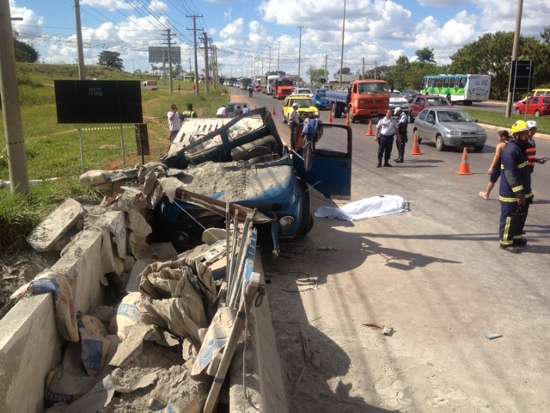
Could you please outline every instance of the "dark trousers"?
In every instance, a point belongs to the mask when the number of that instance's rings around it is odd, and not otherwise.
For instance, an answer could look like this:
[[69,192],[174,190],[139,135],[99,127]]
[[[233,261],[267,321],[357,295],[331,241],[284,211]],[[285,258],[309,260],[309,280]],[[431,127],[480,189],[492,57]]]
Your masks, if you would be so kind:
[[396,145],[398,153],[398,157],[397,159],[401,162],[405,161],[404,160],[404,156],[406,143],[407,142],[407,138],[408,137],[399,135],[396,139]]
[[521,207],[516,203],[505,203],[501,202],[501,213],[499,227],[500,242],[502,246],[509,246],[513,244],[514,240],[518,240],[523,238],[522,232],[527,218],[530,200],[528,200],[525,206]]
[[394,135],[380,135],[379,141],[378,154],[378,162],[382,164],[382,160],[384,157],[384,162],[386,165],[389,161],[391,154],[394,139]]

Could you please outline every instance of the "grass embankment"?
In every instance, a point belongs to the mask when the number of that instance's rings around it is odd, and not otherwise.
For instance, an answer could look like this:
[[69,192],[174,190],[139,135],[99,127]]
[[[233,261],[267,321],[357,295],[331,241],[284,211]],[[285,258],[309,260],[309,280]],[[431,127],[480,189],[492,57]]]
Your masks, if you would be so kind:
[[[73,65],[18,64],[17,71],[29,175],[30,179],[61,177],[59,181],[44,183],[33,187],[31,196],[12,196],[7,189],[0,189],[0,251],[22,239],[32,227],[66,197],[87,197],[94,196],[78,185],[78,177],[81,172],[78,128],[110,127],[106,130],[84,131],[84,153],[86,169],[111,169],[123,166],[120,144],[120,131],[117,125],[79,125],[57,124],[53,79],[77,79],[77,68]],[[144,120],[148,125],[151,155],[145,159],[158,159],[159,155],[168,148],[166,116],[170,103],[176,103],[181,111],[188,103],[192,103],[199,116],[213,116],[217,108],[229,100],[225,89],[215,89],[207,96],[193,96],[191,82],[174,82],[175,94],[168,94],[167,82],[161,81],[159,91],[142,91]],[[87,78],[92,79],[115,79],[142,80],[148,78],[90,65],[87,69]],[[141,161],[136,152],[135,135],[131,125],[125,125],[124,131],[127,156],[127,167]],[[2,120],[0,117],[0,180],[9,180],[6,149]],[[179,83],[181,90],[177,91]]]
[[538,129],[540,133],[550,134],[550,116],[543,117],[539,117],[519,115],[514,115],[510,118],[505,118],[503,113],[480,110],[467,108],[466,111],[470,114],[472,118],[476,119],[481,123],[507,128],[509,129],[516,120],[536,120],[538,125]]

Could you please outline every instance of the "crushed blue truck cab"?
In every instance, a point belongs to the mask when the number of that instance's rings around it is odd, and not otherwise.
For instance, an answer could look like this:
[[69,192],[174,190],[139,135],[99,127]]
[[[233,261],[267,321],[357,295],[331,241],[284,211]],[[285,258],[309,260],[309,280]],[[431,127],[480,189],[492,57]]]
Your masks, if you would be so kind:
[[[321,149],[313,149],[311,166],[306,170],[302,157],[288,149],[280,138],[270,113],[263,107],[240,117],[232,119],[191,119],[186,121],[172,144],[168,153],[162,160],[168,168],[185,169],[186,175],[182,180],[187,190],[225,202],[236,203],[256,209],[271,218],[271,223],[259,227],[261,239],[272,239],[274,252],[278,252],[280,239],[295,239],[304,236],[313,225],[308,184],[313,186],[326,197],[334,196],[349,197],[351,192],[351,129],[341,125],[325,125],[324,128],[342,128],[346,142],[340,151]],[[164,199],[156,210],[161,225],[177,236],[182,233],[184,239],[199,225],[224,226],[222,218],[213,215],[189,203],[178,201],[171,203]]]

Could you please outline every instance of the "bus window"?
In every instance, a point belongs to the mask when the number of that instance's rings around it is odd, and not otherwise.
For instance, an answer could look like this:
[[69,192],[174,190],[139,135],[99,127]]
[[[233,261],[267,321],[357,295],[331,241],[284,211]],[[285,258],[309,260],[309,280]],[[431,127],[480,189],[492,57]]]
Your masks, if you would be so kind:
[[465,76],[461,76],[459,79],[458,86],[460,88],[464,88],[466,85],[466,78]]

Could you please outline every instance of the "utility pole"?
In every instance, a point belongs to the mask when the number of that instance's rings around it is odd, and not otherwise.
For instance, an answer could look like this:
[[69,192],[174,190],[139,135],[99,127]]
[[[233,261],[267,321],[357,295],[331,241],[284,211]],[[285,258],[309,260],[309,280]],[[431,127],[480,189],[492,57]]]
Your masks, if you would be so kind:
[[299,32],[299,49],[298,68],[298,74],[297,87],[300,87],[301,73],[301,50],[302,38],[302,34],[303,26],[298,26]]
[[339,80],[341,89],[343,82],[343,75],[342,71],[343,71],[344,50],[345,31],[346,13],[347,4],[347,0],[344,0],[343,22],[342,27],[341,53],[340,72],[340,78]]
[[206,93],[209,93],[209,61],[208,54],[209,52],[208,37],[206,32],[203,32],[202,38],[203,42],[204,54],[204,63],[205,83]]
[[219,79],[217,53],[217,49],[216,45],[212,44],[211,48],[212,52],[213,68],[213,75],[214,83],[215,87],[218,87],[219,83]]
[[363,56],[362,61],[362,79],[366,78],[365,77],[365,59]]
[[197,42],[197,34],[196,19],[204,16],[201,15],[186,15],[187,18],[192,18],[193,24],[193,29],[187,28],[187,30],[193,30],[193,36],[194,58],[194,65],[195,77],[194,81],[195,85],[194,92],[197,97],[199,94],[199,78],[198,65]]
[[273,47],[269,46],[269,53],[268,68],[268,72],[272,71],[271,70],[271,66],[272,52],[272,48]]
[[74,0],[75,15],[76,25],[77,49],[78,53],[78,71],[80,80],[85,80],[85,69],[83,48],[82,33],[81,23],[80,8],[80,0]]
[[172,52],[171,54],[172,48],[171,50],[172,42],[171,43],[172,36],[171,29],[166,29],[166,44],[168,48],[168,54],[167,61],[168,59],[169,81],[169,93],[172,94],[173,92],[173,80],[172,61]]
[[0,44],[0,89],[5,138],[7,145],[7,149],[10,184],[12,192],[26,193],[29,189],[26,160],[26,156],[17,82],[16,73],[14,46],[10,12],[9,0],[0,0]]
[[328,56],[329,55],[325,54],[324,70],[325,72],[326,82],[324,83],[328,83],[329,79],[328,72]]
[[514,34],[512,54],[510,69],[509,84],[506,107],[505,116],[507,119],[511,116],[513,100],[513,91],[511,86],[513,81],[512,76],[512,70],[515,61],[517,61],[519,53],[519,43],[521,27],[522,14],[523,4],[523,0],[518,0]]
[[277,45],[277,71],[281,70],[280,69],[280,42],[278,42]]

